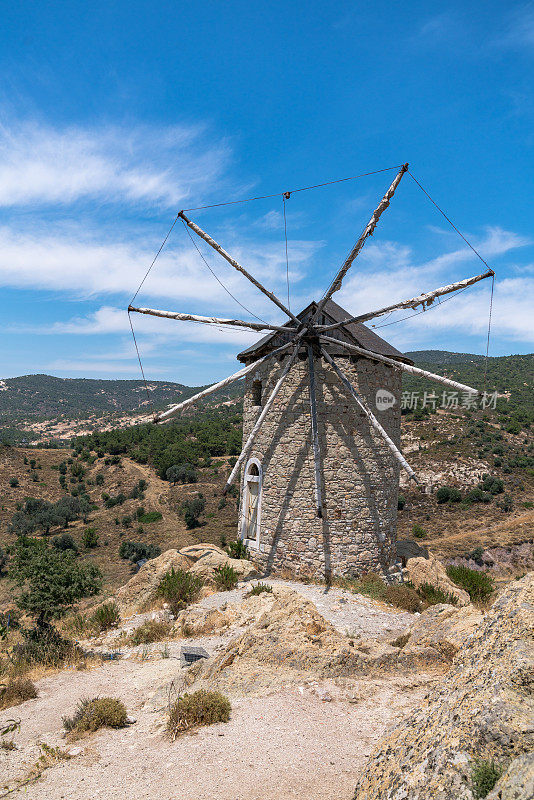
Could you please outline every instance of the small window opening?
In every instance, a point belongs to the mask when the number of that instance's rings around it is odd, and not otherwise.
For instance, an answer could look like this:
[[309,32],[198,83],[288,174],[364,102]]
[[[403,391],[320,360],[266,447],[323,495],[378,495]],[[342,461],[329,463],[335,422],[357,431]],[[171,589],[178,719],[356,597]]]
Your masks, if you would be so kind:
[[252,386],[252,402],[254,406],[261,406],[262,388],[262,382],[259,380],[254,380]]

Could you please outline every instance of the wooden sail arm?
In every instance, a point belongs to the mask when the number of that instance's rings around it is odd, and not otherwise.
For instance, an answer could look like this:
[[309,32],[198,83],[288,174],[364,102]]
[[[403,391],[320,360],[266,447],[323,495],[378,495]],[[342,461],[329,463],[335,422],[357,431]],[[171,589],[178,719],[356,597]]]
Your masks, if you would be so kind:
[[339,339],[321,334],[320,340],[326,342],[340,345],[353,352],[373,360],[382,362],[398,370],[404,371],[408,373],[435,381],[455,389],[458,391],[465,392],[475,395],[481,395],[481,391],[460,383],[451,379],[441,376],[413,366],[365,349]]
[[474,276],[452,284],[447,285],[404,301],[399,302],[378,310],[347,318],[345,320],[328,325],[316,326],[316,329],[321,332],[335,329],[345,325],[357,322],[364,322],[371,319],[399,309],[409,308],[414,309],[421,305],[425,308],[433,303],[436,298],[465,288],[482,280],[494,275],[494,271],[491,269],[482,274]]
[[247,328],[258,331],[267,330],[282,331],[287,333],[288,329],[280,326],[276,326],[265,323],[250,322],[237,319],[216,318],[178,312],[147,308],[140,308],[129,306],[127,312],[134,312],[159,317],[183,321],[189,321],[197,323],[201,323],[219,325],[226,325]]
[[321,469],[321,458],[317,416],[315,381],[314,356],[312,344],[308,344],[309,386],[309,393],[311,420],[312,440],[314,455],[314,467],[315,489],[317,516],[322,519],[323,513],[322,492]]
[[157,413],[153,421],[156,423],[165,422],[179,413],[185,408],[195,403],[216,391],[242,378],[250,372],[254,370],[268,359],[282,353],[295,343],[291,341],[272,351],[265,356],[261,358],[230,376],[210,386],[193,396],[173,406],[165,411]]
[[411,479],[418,483],[416,475],[400,451],[371,411],[363,399],[354,388],[346,376],[331,357],[322,346],[321,353],[335,371],[339,379],[368,418],[373,428],[378,431],[401,466],[407,473]]
[[210,236],[197,225],[188,218],[182,210],[178,215],[197,235],[205,241],[217,252],[232,266],[243,275],[264,294],[300,327],[302,326],[302,322],[271,292],[267,289],[258,281],[243,267],[234,259]]
[[227,493],[233,483],[250,451],[263,422],[273,403],[289,371],[297,357],[299,349],[299,343],[294,343],[294,350],[287,362],[271,394],[265,404],[255,424],[227,481],[223,491],[223,496]]
[[326,303],[336,291],[340,289],[344,278],[354,261],[362,249],[368,237],[372,236],[382,214],[388,207],[403,176],[408,169],[408,162],[402,166],[402,167],[371,217],[366,227],[347,257],[318,306],[314,316],[314,320],[318,319]]

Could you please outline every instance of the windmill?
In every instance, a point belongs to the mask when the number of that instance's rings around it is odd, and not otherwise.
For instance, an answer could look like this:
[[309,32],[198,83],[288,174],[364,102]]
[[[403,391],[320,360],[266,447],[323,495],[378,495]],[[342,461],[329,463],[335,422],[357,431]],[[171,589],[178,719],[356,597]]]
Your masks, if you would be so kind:
[[[416,483],[418,479],[400,449],[400,392],[402,372],[424,377],[462,393],[481,394],[478,390],[419,368],[362,323],[401,309],[429,308],[438,298],[458,291],[494,275],[493,270],[428,291],[411,298],[354,316],[331,300],[378,223],[409,167],[404,163],[322,298],[296,315],[182,211],[176,217],[257,288],[289,319],[282,325],[222,318],[130,306],[128,312],[211,325],[245,328],[268,334],[237,357],[246,364],[241,370],[153,417],[156,424],[168,421],[189,406],[245,377],[244,432],[242,450],[227,480],[225,495],[243,470],[240,522],[240,534],[266,568],[284,566],[299,569],[304,565],[311,572],[357,573],[375,568],[385,574],[395,570],[395,540],[399,469],[403,469]],[[393,399],[390,409],[374,412],[371,407],[378,389],[383,389]]]

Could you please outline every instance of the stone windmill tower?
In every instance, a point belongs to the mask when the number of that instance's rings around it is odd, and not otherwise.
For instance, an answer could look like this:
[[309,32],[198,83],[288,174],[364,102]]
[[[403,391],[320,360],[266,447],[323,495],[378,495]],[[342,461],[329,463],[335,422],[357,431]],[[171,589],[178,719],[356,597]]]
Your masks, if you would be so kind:
[[267,336],[237,356],[246,365],[235,374],[155,416],[154,422],[166,421],[191,404],[234,381],[245,377],[243,449],[225,485],[225,493],[241,475],[240,535],[266,570],[281,567],[314,574],[356,574],[375,569],[386,576],[395,570],[395,540],[399,471],[402,467],[414,481],[415,474],[400,451],[400,397],[402,371],[426,377],[459,391],[477,395],[477,390],[420,369],[364,325],[366,321],[398,309],[430,306],[436,298],[462,289],[494,274],[493,270],[355,317],[331,300],[385,210],[408,167],[403,165],[323,297],[296,315],[181,211],[177,217],[247,278],[290,318],[283,326],[210,317],[129,306],[128,311],[181,320],[270,331]]

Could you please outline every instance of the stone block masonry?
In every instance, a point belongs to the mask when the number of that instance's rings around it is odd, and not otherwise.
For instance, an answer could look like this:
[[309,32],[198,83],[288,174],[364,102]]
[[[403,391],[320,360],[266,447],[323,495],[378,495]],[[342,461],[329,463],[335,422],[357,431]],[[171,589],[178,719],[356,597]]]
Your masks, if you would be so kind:
[[[288,569],[294,572],[319,577],[338,575],[357,576],[369,571],[390,572],[396,560],[395,547],[399,473],[398,463],[382,438],[374,429],[326,362],[316,357],[315,363],[318,422],[322,466],[324,510],[323,520],[317,516],[315,501],[314,457],[312,443],[307,360],[297,361],[290,371],[256,439],[250,456],[261,464],[261,487],[259,505],[259,536],[257,542],[250,540],[252,555],[266,571]],[[399,446],[401,374],[386,365],[371,360],[336,357],[337,363],[369,406],[392,440]],[[260,380],[262,404],[268,398],[283,368],[283,362],[272,358],[246,377],[244,404],[243,442],[247,438],[261,411],[262,405],[256,405]],[[376,406],[376,393],[380,388],[391,392],[396,400],[394,405],[379,411]],[[241,536],[244,532],[246,491],[241,491]]]

